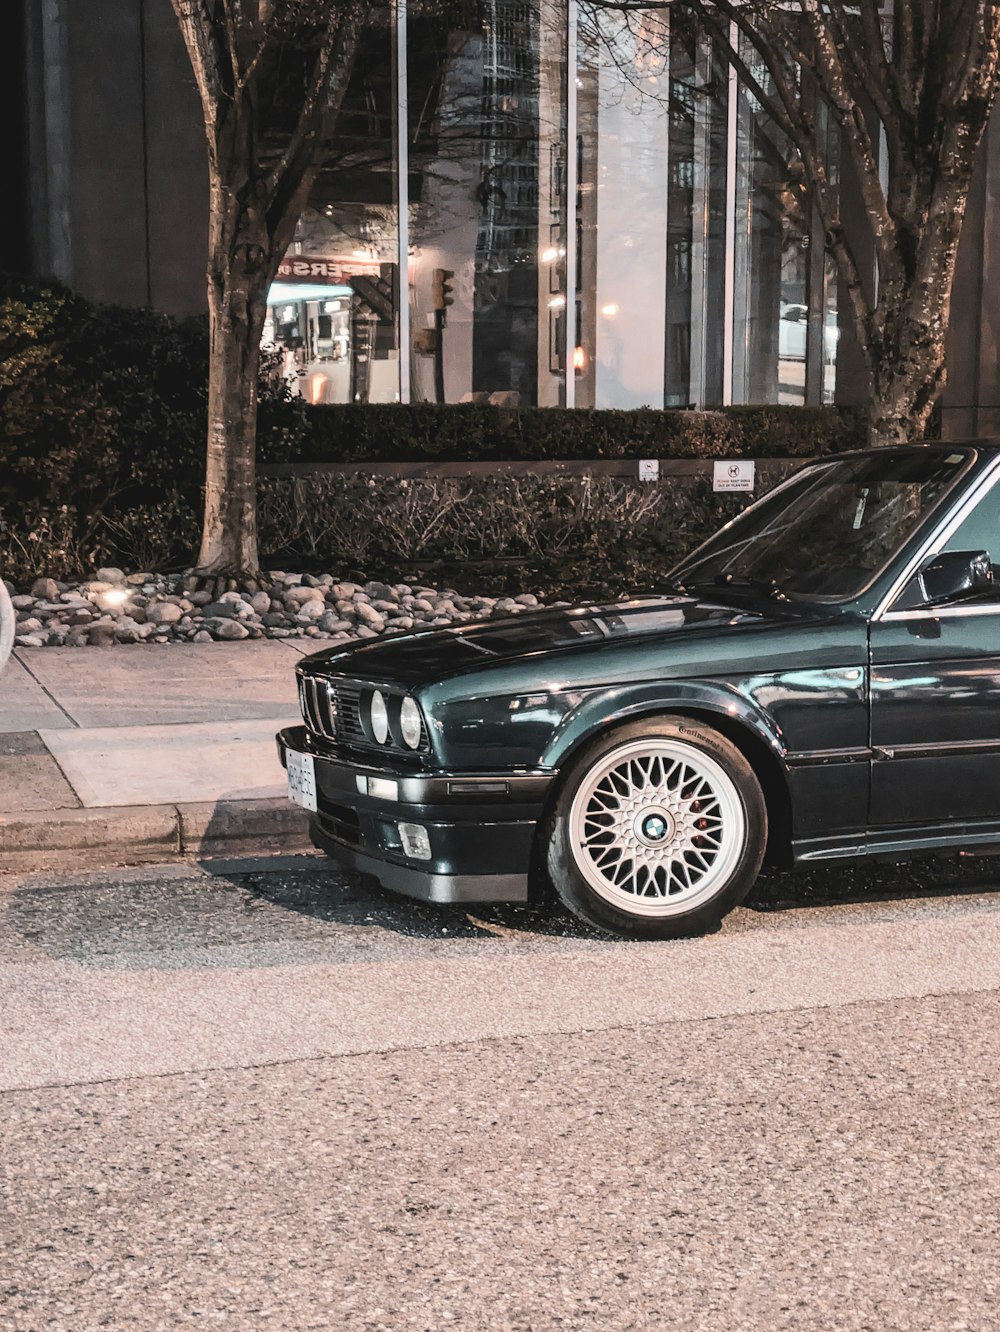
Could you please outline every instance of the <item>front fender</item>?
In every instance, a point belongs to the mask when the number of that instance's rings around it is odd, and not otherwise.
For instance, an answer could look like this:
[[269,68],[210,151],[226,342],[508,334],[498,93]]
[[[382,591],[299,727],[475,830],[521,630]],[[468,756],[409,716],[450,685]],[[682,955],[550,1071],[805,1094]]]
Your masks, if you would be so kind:
[[646,716],[675,712],[713,714],[743,726],[762,742],[783,767],[787,749],[779,728],[771,717],[734,688],[718,682],[682,681],[663,682],[616,686],[589,694],[575,709],[565,715],[552,733],[540,760],[544,769],[559,769],[575,750],[610,727]]

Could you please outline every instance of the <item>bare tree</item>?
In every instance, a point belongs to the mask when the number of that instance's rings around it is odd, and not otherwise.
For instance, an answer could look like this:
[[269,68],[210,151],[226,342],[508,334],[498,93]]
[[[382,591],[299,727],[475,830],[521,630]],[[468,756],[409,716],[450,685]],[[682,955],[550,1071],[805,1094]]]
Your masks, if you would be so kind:
[[[675,21],[696,22],[709,33],[740,75],[747,89],[795,147],[855,322],[867,363],[871,444],[880,445],[921,437],[946,381],[945,343],[958,247],[977,152],[1000,84],[1000,4],[995,0],[815,0],[605,0],[587,0],[594,9],[617,12],[641,40],[652,41],[648,16],[657,9]],[[832,184],[815,109],[817,96],[829,107],[860,194],[864,215],[860,225],[846,225],[838,191]]]
[[207,275],[210,345],[205,513],[197,572],[207,575],[251,576],[257,573],[256,462],[257,385],[267,292],[328,149],[368,13],[368,0],[172,0],[200,93],[206,135],[210,185],[209,253]]

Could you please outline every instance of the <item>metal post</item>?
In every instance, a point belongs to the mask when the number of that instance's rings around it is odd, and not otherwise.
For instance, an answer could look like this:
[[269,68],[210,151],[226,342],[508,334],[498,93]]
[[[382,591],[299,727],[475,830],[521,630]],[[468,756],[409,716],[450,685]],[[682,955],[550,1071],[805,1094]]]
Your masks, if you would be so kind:
[[[739,88],[736,66],[729,64],[728,75],[726,156],[725,223],[724,239],[723,350],[722,405],[727,407],[733,403],[734,371],[735,269],[737,178],[738,102]],[[731,23],[729,34],[730,44],[735,46],[738,41],[736,25]]]
[[399,374],[399,401],[407,404],[411,397],[410,359],[409,254],[408,175],[407,6],[407,0],[392,0],[393,26],[392,30],[394,83],[396,91],[396,101],[393,131],[395,154],[395,198],[397,218],[397,281],[396,322]]
[[705,409],[707,396],[708,318],[707,264],[710,218],[709,199],[712,109],[704,92],[711,80],[713,53],[711,39],[702,35],[698,40],[695,57],[695,77],[698,89],[694,111],[691,258],[690,368],[689,391],[692,404],[699,409]]
[[62,0],[41,0],[41,47],[46,180],[46,248],[45,269],[65,282],[73,282],[70,204],[70,116],[68,78],[68,42]]
[[667,407],[667,394],[669,355],[671,299],[670,280],[670,218],[671,196],[671,155],[672,149],[670,103],[673,75],[670,12],[665,9],[662,13],[662,38],[666,49],[665,76],[666,104],[666,130],[664,140],[663,167],[665,184],[664,203],[664,248],[663,252],[664,272],[664,325],[662,381],[662,406]]
[[577,341],[576,299],[578,263],[577,242],[577,222],[578,164],[577,149],[578,127],[577,68],[578,44],[578,23],[577,0],[567,0],[566,109],[566,246],[565,280],[566,284],[565,331],[566,342],[564,362],[565,366],[564,402],[567,408],[575,407],[576,373],[574,354]]

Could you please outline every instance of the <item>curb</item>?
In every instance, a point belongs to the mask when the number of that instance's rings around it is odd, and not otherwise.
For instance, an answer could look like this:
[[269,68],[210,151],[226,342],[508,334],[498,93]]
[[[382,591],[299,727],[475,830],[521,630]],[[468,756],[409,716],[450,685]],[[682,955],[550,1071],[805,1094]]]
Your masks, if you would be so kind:
[[0,815],[0,872],[26,872],[163,863],[186,856],[247,856],[313,852],[308,830],[308,816],[285,798],[255,800],[205,802],[170,805],[87,808],[22,812]]

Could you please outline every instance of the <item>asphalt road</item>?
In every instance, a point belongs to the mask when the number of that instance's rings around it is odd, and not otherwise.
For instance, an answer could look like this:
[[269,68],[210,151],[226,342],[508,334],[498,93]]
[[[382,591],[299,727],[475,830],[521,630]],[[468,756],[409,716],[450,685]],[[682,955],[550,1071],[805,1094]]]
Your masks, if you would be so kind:
[[989,860],[956,871],[884,870],[766,879],[751,904],[705,940],[641,945],[608,942],[557,914],[511,907],[467,914],[399,901],[301,864],[274,871],[215,865],[70,877],[0,877],[0,1329],[222,1329],[667,1329],[769,1332],[773,1329],[994,1329],[1000,1325],[1000,1099],[1000,899]]

